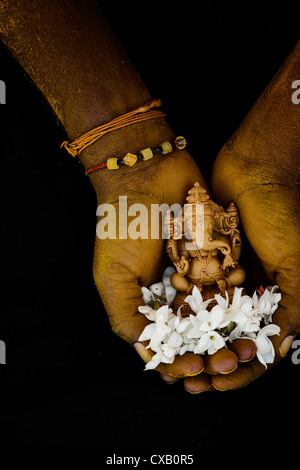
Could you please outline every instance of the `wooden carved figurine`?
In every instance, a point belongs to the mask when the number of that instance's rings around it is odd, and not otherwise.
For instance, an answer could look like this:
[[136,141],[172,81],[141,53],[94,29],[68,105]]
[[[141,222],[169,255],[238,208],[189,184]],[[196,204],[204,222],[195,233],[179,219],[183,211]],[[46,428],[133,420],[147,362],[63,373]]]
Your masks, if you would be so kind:
[[[173,310],[176,312],[180,305],[183,316],[191,313],[189,305],[183,300],[190,293],[195,285],[200,289],[204,301],[214,297],[216,293],[224,296],[226,290],[231,300],[235,286],[241,285],[245,279],[245,272],[238,262],[241,251],[241,237],[238,229],[239,221],[238,210],[233,201],[226,210],[212,201],[206,191],[196,182],[193,187],[188,191],[187,202],[184,206],[182,213],[178,216],[173,217],[169,211],[164,221],[169,233],[169,237],[166,248],[168,254],[176,269],[171,278],[171,284],[177,290]],[[200,204],[202,217],[197,216],[196,204]],[[197,236],[197,230],[201,230],[201,244]],[[209,308],[215,304],[213,300]]]

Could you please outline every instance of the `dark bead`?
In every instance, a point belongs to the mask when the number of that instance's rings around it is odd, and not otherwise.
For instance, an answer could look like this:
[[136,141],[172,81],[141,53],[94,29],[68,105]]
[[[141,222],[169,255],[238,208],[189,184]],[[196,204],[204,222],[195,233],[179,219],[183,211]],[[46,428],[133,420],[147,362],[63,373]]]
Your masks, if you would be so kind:
[[159,146],[155,148],[152,148],[152,151],[154,155],[160,153],[162,153],[162,148]]
[[137,155],[137,160],[143,160],[143,154],[139,153]]
[[124,164],[123,159],[118,159],[117,162],[118,165],[121,166]]

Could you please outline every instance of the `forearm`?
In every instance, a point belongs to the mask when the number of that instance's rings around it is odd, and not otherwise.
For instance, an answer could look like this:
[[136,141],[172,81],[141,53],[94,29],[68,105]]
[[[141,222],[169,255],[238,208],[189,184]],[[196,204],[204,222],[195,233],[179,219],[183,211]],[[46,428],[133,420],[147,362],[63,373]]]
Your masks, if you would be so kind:
[[141,100],[149,100],[149,93],[113,33],[100,9],[93,0],[82,1],[66,0],[10,0],[3,9],[0,22],[1,34],[2,39],[46,97],[71,137],[76,137],[79,132],[84,132],[104,121],[124,112],[129,108],[139,105]]
[[264,162],[268,165],[288,169],[292,171],[298,169],[299,165],[300,135],[300,105],[298,105],[292,100],[292,96],[295,91],[292,87],[293,82],[299,80],[300,60],[300,40],[294,48],[280,69],[266,88],[246,117],[241,126],[229,141],[227,146],[249,158],[260,162]]
[[[0,30],[2,39],[47,99],[72,140],[93,128],[146,102],[151,98],[150,94],[113,33],[98,5],[92,0],[83,1],[65,0],[11,0],[4,3],[0,17]],[[109,134],[81,154],[81,159],[87,169],[111,156],[120,156],[125,150],[133,152],[145,147],[158,145],[160,140],[170,138],[172,133],[163,119],[156,119],[152,122],[138,124],[129,129],[118,130],[118,138]]]
[[238,200],[240,194],[246,193],[256,187],[273,189],[280,185],[285,185],[291,191],[298,195],[299,175],[300,129],[299,125],[300,119],[300,104],[295,104],[292,99],[292,95],[295,91],[292,87],[293,82],[299,78],[300,46],[300,40],[291,52],[289,56],[252,108],[241,125],[221,150],[214,165],[212,177],[212,186],[216,197],[224,204],[233,200]]

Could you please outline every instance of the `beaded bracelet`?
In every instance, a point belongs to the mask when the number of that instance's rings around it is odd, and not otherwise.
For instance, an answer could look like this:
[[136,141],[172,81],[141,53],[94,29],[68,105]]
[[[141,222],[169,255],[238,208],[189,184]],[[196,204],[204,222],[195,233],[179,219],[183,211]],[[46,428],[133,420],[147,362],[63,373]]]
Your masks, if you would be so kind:
[[152,148],[147,148],[140,150],[137,154],[127,153],[122,159],[115,157],[108,158],[106,162],[95,166],[85,171],[85,175],[87,175],[94,171],[99,169],[106,168],[109,170],[115,170],[124,164],[129,166],[133,166],[137,161],[146,161],[151,159],[156,154],[167,154],[172,152],[176,148],[182,150],[186,147],[187,143],[185,138],[182,136],[177,136],[174,142],[167,141],[163,142],[156,147]]

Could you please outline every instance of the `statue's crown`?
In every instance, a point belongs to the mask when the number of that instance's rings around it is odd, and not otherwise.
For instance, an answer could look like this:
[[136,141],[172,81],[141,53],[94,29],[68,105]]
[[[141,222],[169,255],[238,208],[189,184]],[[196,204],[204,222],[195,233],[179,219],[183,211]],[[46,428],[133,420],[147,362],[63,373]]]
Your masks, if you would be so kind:
[[204,188],[202,188],[198,182],[195,182],[193,188],[191,188],[188,192],[188,196],[186,197],[186,201],[191,204],[206,203],[210,200],[209,196]]

